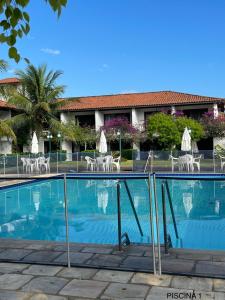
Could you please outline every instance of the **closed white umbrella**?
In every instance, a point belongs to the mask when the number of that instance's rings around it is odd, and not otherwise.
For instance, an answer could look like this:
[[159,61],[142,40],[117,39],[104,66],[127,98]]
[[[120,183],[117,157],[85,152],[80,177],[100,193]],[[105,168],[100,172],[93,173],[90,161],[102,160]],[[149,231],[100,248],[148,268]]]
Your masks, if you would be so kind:
[[101,132],[99,146],[99,152],[103,154],[107,152],[107,142],[103,129]]
[[188,128],[186,127],[185,129],[182,137],[181,148],[182,151],[190,151],[191,149],[191,138]]
[[36,154],[39,152],[38,141],[37,136],[35,131],[33,134],[31,146],[31,153]]
[[192,141],[191,145],[192,143],[192,151],[196,153],[198,153],[199,152],[197,142],[196,141]]

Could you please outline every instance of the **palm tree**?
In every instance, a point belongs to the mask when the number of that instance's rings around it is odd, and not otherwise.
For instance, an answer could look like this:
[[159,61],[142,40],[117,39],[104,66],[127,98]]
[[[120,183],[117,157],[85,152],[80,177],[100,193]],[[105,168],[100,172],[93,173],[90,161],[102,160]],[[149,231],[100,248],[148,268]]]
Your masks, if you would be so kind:
[[0,70],[1,72],[6,71],[8,67],[8,63],[5,61],[1,59],[0,60]]
[[20,113],[10,119],[11,123],[15,129],[25,126],[29,127],[31,131],[36,131],[38,138],[42,135],[44,130],[49,130],[52,132],[63,131],[64,127],[57,117],[59,107],[63,105],[65,101],[56,101],[64,92],[64,85],[56,85],[56,81],[62,73],[59,71],[51,71],[47,72],[47,66],[43,65],[36,67],[30,63],[24,71],[16,71],[15,73],[21,84],[20,88],[12,93],[8,102],[16,107]]
[[[16,138],[16,137],[12,129],[5,120],[0,120],[0,138],[3,137],[5,137],[13,139],[15,142]],[[7,70],[8,66],[7,62],[1,59],[0,60],[0,72],[3,72]],[[3,96],[5,93],[5,89],[4,91],[1,87],[0,90],[0,96]]]

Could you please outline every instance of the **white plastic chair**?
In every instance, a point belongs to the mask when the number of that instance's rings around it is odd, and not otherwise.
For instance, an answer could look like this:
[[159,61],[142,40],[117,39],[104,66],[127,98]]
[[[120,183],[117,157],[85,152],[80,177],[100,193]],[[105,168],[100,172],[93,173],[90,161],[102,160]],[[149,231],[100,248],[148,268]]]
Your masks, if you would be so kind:
[[191,171],[193,172],[194,171],[193,160],[194,159],[192,155],[188,154],[186,154],[184,155],[179,157],[178,160],[179,169],[180,171],[186,169],[187,169],[188,172]]
[[219,155],[219,156],[221,163],[221,170],[222,172],[225,164],[225,157],[221,155]]
[[172,171],[173,173],[174,171],[175,166],[178,166],[179,171],[180,169],[179,158],[174,157],[171,155],[169,155],[169,159],[171,159],[171,163]]
[[23,172],[27,172],[27,158],[22,157],[21,159],[23,166]]
[[27,158],[26,161],[26,172],[29,173],[33,173],[35,169],[35,165],[36,165],[35,159]]
[[88,156],[85,156],[85,159],[87,163],[87,169],[88,171],[90,166],[90,170],[93,171],[94,171],[96,164],[96,160]]
[[115,165],[118,173],[119,171],[120,173],[120,163],[121,157],[120,156],[116,158],[113,158],[112,163],[112,170],[114,165]]
[[47,159],[46,157],[44,164],[43,165],[46,171],[46,173],[49,172],[50,174],[50,157],[48,157]]
[[[193,167],[193,171],[194,169],[194,165],[198,166],[197,167],[198,172],[200,172],[200,161],[202,157],[202,155],[201,155],[197,157],[193,157],[193,162],[192,160]],[[225,165],[225,162],[224,163]]]
[[105,168],[106,172],[108,172],[112,171],[113,165],[112,167],[113,159],[112,155],[109,155],[105,157]]

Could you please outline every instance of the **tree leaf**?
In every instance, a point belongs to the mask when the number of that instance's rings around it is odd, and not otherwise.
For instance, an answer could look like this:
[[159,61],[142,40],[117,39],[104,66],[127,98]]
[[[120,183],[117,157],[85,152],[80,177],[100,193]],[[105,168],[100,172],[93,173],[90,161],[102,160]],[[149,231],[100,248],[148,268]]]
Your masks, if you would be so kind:
[[7,22],[7,20],[2,20],[0,23],[0,27],[1,25],[4,29],[5,30],[9,29],[10,27],[10,23]]
[[30,0],[16,0],[16,3],[21,6],[23,7],[27,6]]
[[13,46],[16,42],[16,39],[15,34],[14,36],[13,34],[9,36],[7,42],[7,43],[9,46]]
[[8,51],[8,54],[10,58],[14,58],[15,59],[18,54],[17,49],[14,47],[10,47]]
[[30,19],[29,14],[25,12],[23,12],[23,16],[25,20],[29,23]]

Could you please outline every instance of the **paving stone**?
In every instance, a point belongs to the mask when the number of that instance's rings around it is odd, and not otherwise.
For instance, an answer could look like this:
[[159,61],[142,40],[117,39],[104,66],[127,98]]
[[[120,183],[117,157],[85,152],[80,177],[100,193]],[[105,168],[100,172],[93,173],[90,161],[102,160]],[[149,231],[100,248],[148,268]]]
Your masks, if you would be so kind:
[[190,277],[184,276],[174,276],[171,283],[171,287],[176,288],[192,289],[197,290],[201,290],[206,292],[210,291],[208,292],[212,291],[213,284],[213,280],[209,278]]
[[197,260],[204,261],[204,260],[208,261],[210,260],[211,262],[212,258],[212,255],[208,254],[194,253],[192,254],[178,254],[177,257],[179,259],[184,259]]
[[7,259],[14,260],[14,261],[23,259],[24,257],[32,252],[32,250],[22,249],[8,249],[0,253],[0,259]]
[[32,265],[28,267],[30,268],[24,270],[23,273],[23,274],[38,275],[53,276],[59,272],[61,269],[62,271],[62,267],[54,266],[35,265]]
[[7,248],[18,249],[22,249],[26,247],[26,242],[25,244],[21,242],[16,241],[18,242],[7,240],[9,241],[4,240],[6,241],[1,241],[0,246],[0,248]]
[[62,254],[62,252],[46,251],[35,251],[24,258],[23,261],[32,262],[51,262],[57,257],[61,254]]
[[165,287],[169,286],[171,282],[172,276],[167,275],[157,276],[152,274],[142,273],[135,273],[131,281],[133,283],[145,284],[155,286],[160,286]]
[[10,291],[0,290],[0,300],[26,300],[30,299],[31,294],[29,293],[22,292],[16,291]]
[[55,277],[37,277],[33,279],[27,284],[22,288],[22,291],[33,292],[40,292],[50,294],[57,294],[59,290],[61,290],[68,282],[68,280],[63,278]]
[[[93,254],[87,253],[80,253],[70,252],[70,259],[71,263],[78,264],[82,264],[93,256]],[[55,259],[54,262],[61,263],[67,263],[67,253],[64,253]]]
[[[70,243],[70,251],[79,252],[82,248],[83,250],[84,246],[80,244],[75,245],[71,245]],[[67,245],[57,245],[53,247],[53,250],[56,251],[67,251]]]
[[123,259],[124,258],[116,255],[109,255],[99,254],[95,254],[90,261],[89,259],[86,264],[88,265],[97,266],[102,267],[100,266],[113,267],[118,267],[121,262],[122,262]]
[[48,295],[41,293],[39,293],[34,295],[28,300],[67,300],[68,298],[62,296]]
[[7,274],[8,273],[18,273],[27,268],[28,266],[27,264],[15,263],[0,263],[0,272],[3,273]]
[[59,294],[62,295],[73,296],[78,297],[97,298],[103,291],[106,287],[108,283],[106,282],[97,281],[91,280],[80,280],[74,279],[69,283],[61,290]]
[[141,257],[129,256],[129,257],[125,259],[121,265],[121,267],[132,268],[132,269],[143,270],[152,270],[153,268],[153,263],[151,258],[147,257]]
[[201,261],[203,262],[198,262],[196,265],[196,274],[203,275],[207,275],[211,274],[215,275],[224,276],[225,278],[225,263],[219,262],[211,262]]
[[5,274],[0,276],[0,289],[13,290],[15,290],[21,287],[33,278],[34,277],[30,275],[12,274]]
[[207,292],[198,290],[196,291],[195,292],[196,298],[194,299],[210,300],[225,300],[225,295],[224,293],[216,292]]
[[42,250],[43,249],[43,245],[41,244],[32,244],[30,245],[29,245],[25,247],[26,249],[35,250]]
[[213,255],[212,260],[214,261],[221,262],[225,262],[225,255]]
[[129,281],[133,274],[133,272],[116,271],[112,270],[99,270],[95,276],[94,276],[93,280],[107,281],[112,282],[126,283]]
[[[154,300],[179,299],[196,299],[194,298],[192,297],[193,293],[193,290],[179,289],[170,288],[166,287],[157,287],[155,286],[151,288],[146,300]],[[177,294],[177,298],[174,297],[172,296],[176,294]],[[198,299],[206,300],[204,298],[195,298]],[[189,295],[190,297],[186,296]]]
[[65,268],[60,272],[56,276],[68,278],[81,279],[89,279],[93,277],[97,272],[98,271],[97,269],[85,268],[76,268],[70,267],[72,268]]
[[111,298],[109,299],[122,298],[120,299],[135,298],[144,298],[146,295],[149,289],[149,287],[148,286],[133,284],[127,284],[115,283],[111,283],[105,291],[102,297],[100,298],[109,297]]
[[143,256],[146,251],[145,251],[140,248],[136,247],[132,247],[130,248],[125,248],[123,251],[114,250],[113,253],[113,254],[120,255],[122,251],[122,253],[123,254],[124,254],[128,256]]
[[162,271],[165,272],[171,272],[183,274],[191,273],[193,270],[195,264],[194,261],[189,260],[175,259],[171,259],[171,258],[167,260],[163,259],[162,260]]
[[112,253],[113,249],[114,248],[110,248],[102,247],[103,248],[97,247],[85,247],[81,252],[91,253],[104,254],[108,254]]
[[225,292],[225,280],[219,279],[214,279],[213,282],[214,290],[217,291]]

